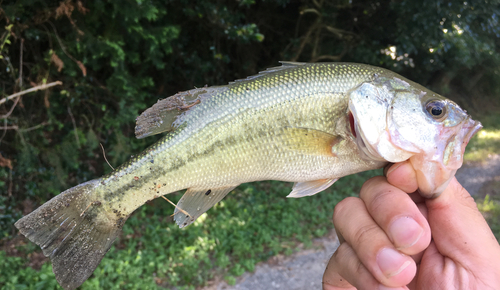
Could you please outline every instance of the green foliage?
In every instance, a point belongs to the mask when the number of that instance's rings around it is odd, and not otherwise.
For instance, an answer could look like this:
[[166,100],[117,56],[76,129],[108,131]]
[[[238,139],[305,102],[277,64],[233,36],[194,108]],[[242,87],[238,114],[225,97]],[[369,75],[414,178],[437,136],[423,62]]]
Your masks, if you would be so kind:
[[[363,181],[381,171],[373,171],[340,179],[332,188],[314,196],[298,199],[286,199],[292,185],[281,182],[266,182],[246,184],[239,187],[227,197],[193,224],[184,229],[180,229],[173,223],[166,222],[174,209],[162,199],[158,199],[149,204],[138,209],[123,227],[123,234],[104,258],[92,277],[82,285],[82,289],[155,289],[159,286],[167,287],[180,286],[187,288],[202,285],[217,275],[225,276],[225,280],[233,284],[236,277],[247,271],[253,271],[257,263],[289,249],[294,249],[300,242],[311,247],[313,238],[332,230],[331,220],[334,206],[343,198],[357,194]],[[0,265],[0,272],[13,274],[5,277],[8,281],[0,281],[1,289],[37,289],[38,285],[43,282],[43,289],[55,289],[57,284],[47,284],[55,279],[48,264],[44,264],[40,272],[24,266],[27,260],[16,257],[4,257],[6,262]],[[181,195],[173,196],[173,202],[178,200]]]
[[[209,60],[193,59],[192,67],[205,66],[207,76],[217,69],[214,63],[228,57],[205,43],[205,50],[199,48],[195,43],[200,40],[208,41],[206,37],[198,38],[189,27],[185,27],[185,37],[180,39],[182,21],[192,18],[196,20],[208,18],[220,24],[216,33],[223,34],[217,38],[247,45],[253,42],[261,42],[264,38],[255,24],[246,22],[241,13],[233,14],[226,8],[219,13],[213,4],[190,7],[187,1],[183,9],[162,1],[103,1],[84,3],[77,1],[38,1],[20,0],[2,6],[4,23],[11,23],[2,38],[1,52],[6,66],[0,73],[1,79],[10,80],[10,87],[4,85],[4,95],[36,85],[58,80],[63,82],[63,86],[52,90],[23,97],[23,106],[16,105],[14,112],[2,121],[5,126],[16,126],[21,129],[5,131],[1,139],[1,155],[14,162],[14,170],[4,167],[0,168],[0,181],[7,186],[0,189],[8,197],[0,201],[3,208],[11,207],[15,211],[22,200],[29,199],[39,205],[67,188],[110,171],[103,159],[99,142],[107,149],[109,162],[116,166],[127,160],[130,155],[138,153],[155,140],[137,140],[133,136],[135,118],[146,108],[155,102],[168,84],[175,84],[163,97],[182,89],[188,89],[194,85],[182,81],[182,74],[177,73],[186,65],[176,65],[170,56],[175,52],[177,61],[192,57],[196,54],[185,55],[187,47],[211,53]],[[1,223],[0,236],[5,237],[12,233],[12,218],[4,218]],[[19,49],[23,49],[23,85],[19,82],[20,64],[13,61],[20,59]],[[15,104],[11,101],[3,105],[1,113],[7,113]],[[13,216],[6,212],[2,208],[2,216]],[[21,215],[18,207],[16,217]],[[199,22],[198,27],[205,29]]]
[[[60,81],[64,84],[44,91],[24,95],[18,104],[13,100],[0,104],[0,164],[11,163],[0,168],[0,241],[5,242],[16,234],[13,224],[24,213],[29,212],[63,190],[111,171],[104,160],[99,142],[103,145],[110,164],[117,166],[155,141],[155,137],[139,140],[134,138],[134,120],[139,113],[156,102],[179,91],[206,85],[218,85],[254,74],[283,60],[308,61],[352,61],[387,67],[425,85],[430,85],[442,92],[455,93],[459,102],[481,114],[495,102],[478,102],[476,96],[500,93],[499,0],[484,2],[408,1],[272,1],[188,1],[139,1],[17,0],[2,2],[0,15],[0,79],[2,83],[2,98],[37,85]],[[284,200],[290,188],[281,183],[263,183],[242,186],[211,211],[205,219],[181,231],[163,221],[172,211],[163,204],[141,208],[126,224],[123,236],[84,287],[89,288],[143,288],[174,285],[198,285],[218,274],[231,284],[244,271],[251,271],[257,262],[277,253],[291,253],[295,243],[310,244],[311,238],[324,235],[330,228],[331,209],[341,198],[355,193],[368,174],[341,179],[329,193],[298,200]],[[2,288],[50,289],[56,286],[49,264],[44,264],[39,272],[27,266],[28,255],[36,248],[31,244],[20,249],[24,257],[7,257],[0,251]]]
[[480,200],[476,201],[478,208],[482,213],[485,217],[493,233],[498,241],[500,242],[500,200],[498,200],[500,196],[500,191],[498,191],[498,186],[500,183],[496,181],[496,188],[497,190],[496,195],[494,200],[487,194],[484,200]]

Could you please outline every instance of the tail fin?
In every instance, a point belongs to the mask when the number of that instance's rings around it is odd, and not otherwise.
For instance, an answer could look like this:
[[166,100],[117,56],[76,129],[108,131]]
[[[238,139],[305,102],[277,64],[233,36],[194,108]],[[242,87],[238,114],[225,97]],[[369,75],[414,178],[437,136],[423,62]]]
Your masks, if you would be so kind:
[[28,215],[17,221],[15,225],[23,235],[41,247],[45,256],[51,259],[54,273],[59,284],[65,289],[74,289],[81,285],[93,272],[109,249],[116,238],[126,218],[117,220],[106,214],[100,201],[96,200],[96,188],[99,184],[99,180],[92,180],[69,189],[50,200]]

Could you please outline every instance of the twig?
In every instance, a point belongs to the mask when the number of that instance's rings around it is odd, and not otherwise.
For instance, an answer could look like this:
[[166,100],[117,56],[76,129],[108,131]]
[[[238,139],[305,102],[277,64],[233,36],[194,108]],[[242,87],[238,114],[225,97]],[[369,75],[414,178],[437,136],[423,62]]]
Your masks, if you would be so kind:
[[71,118],[74,129],[75,137],[77,144],[77,145],[79,149],[81,148],[78,135],[77,129],[76,122],[69,106],[68,104],[67,109],[67,110]]
[[104,148],[101,142],[100,145],[102,149],[104,158],[108,165],[114,170],[115,170],[113,166],[109,163],[106,157]]
[[179,207],[174,203],[170,201],[170,200],[163,196],[160,196],[174,206],[175,208],[179,209],[179,211],[190,217],[192,217],[191,215]]
[[74,62],[78,65],[81,70],[83,75],[86,76],[86,70],[83,64],[72,56],[72,55],[67,52],[65,47],[59,37],[56,29],[54,25],[51,21],[48,21],[48,22],[52,27],[55,33],[56,38],[58,41],[63,52]]
[[6,126],[0,127],[0,129],[5,130],[17,130],[20,128],[16,125],[11,125],[13,126]]
[[27,132],[38,129],[39,128],[49,124],[48,122],[43,122],[39,124],[32,127],[31,127],[24,129],[18,129],[18,131],[23,132]]
[[15,100],[13,105],[9,111],[4,115],[0,116],[0,119],[6,119],[10,116],[17,105],[20,99],[21,98],[16,98],[16,100]]
[[323,4],[323,1],[319,1],[319,2],[314,0],[312,1],[316,7],[321,8]]
[[0,105],[6,102],[7,101],[25,94],[33,92],[40,90],[44,90],[53,86],[60,85],[64,84],[60,81],[56,81],[48,84],[44,84],[16,93],[9,96],[1,100],[0,101]]
[[[6,134],[7,130],[3,130],[3,133],[1,137],[0,138],[0,145],[2,141]],[[4,119],[4,127],[7,126],[7,119]]]
[[318,15],[319,16],[321,16],[321,13],[317,12],[319,11],[313,8],[308,8],[306,9],[305,9],[301,11],[300,12],[301,16],[303,14],[310,13],[314,13]]
[[291,61],[297,61],[297,60],[300,56],[305,46],[309,41],[311,35],[315,29],[319,26],[320,20],[321,19],[317,19],[315,23],[310,27],[306,34],[303,38],[300,45],[295,57],[292,58]]
[[12,170],[9,170],[9,180],[8,195],[10,198],[12,195],[13,182],[12,177]]
[[22,37],[21,41],[20,50],[20,60],[19,77],[19,88],[22,89],[23,85],[22,74],[23,76],[23,48],[24,40]]
[[76,63],[77,61],[73,56],[68,53],[67,52],[64,45],[63,44],[59,37],[56,29],[54,25],[51,21],[48,21],[48,22],[52,27],[55,33],[56,38],[58,41],[63,52],[72,60]]
[[6,126],[0,127],[0,129],[5,130],[15,130],[21,132],[27,132],[38,129],[39,128],[48,124],[50,124],[47,122],[43,122],[39,124],[32,127],[31,127],[24,129],[20,129],[18,125]]

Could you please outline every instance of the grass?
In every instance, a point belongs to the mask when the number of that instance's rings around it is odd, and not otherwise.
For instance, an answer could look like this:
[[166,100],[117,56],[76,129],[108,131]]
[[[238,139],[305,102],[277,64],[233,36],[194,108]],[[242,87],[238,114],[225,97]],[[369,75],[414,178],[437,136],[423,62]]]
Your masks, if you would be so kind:
[[[474,118],[476,118],[483,124],[483,129],[476,133],[470,141],[466,149],[464,156],[464,161],[467,162],[478,163],[487,160],[491,154],[500,154],[500,104],[491,104],[490,108],[480,114],[473,114]],[[477,107],[485,107],[480,102]]]
[[[342,178],[328,190],[314,196],[297,199],[287,199],[286,195],[291,191],[291,184],[280,182],[265,182],[245,184],[239,187],[212,209],[193,224],[184,229],[179,229],[171,220],[169,216],[174,208],[160,198],[138,209],[123,227],[123,234],[107,254],[92,276],[83,284],[81,289],[157,289],[162,287],[182,289],[194,289],[217,277],[222,277],[229,283],[235,283],[236,277],[247,271],[254,271],[255,264],[279,253],[291,254],[299,243],[310,247],[314,238],[324,236],[332,227],[331,219],[335,204],[347,196],[356,195],[362,183],[370,177],[382,173],[378,170]],[[42,264],[40,272],[26,266],[30,260],[29,256],[34,255],[39,251],[31,242],[17,247],[18,251],[25,254],[20,257],[6,256],[4,252],[0,252],[0,289],[55,289],[59,287],[56,282],[49,263]],[[172,197],[174,201],[180,198],[179,194]]]
[[[491,108],[478,116],[484,127],[484,128],[473,137],[466,149],[464,156],[464,162],[477,163],[486,161],[493,154],[500,154],[500,109],[497,104],[492,104]],[[497,240],[500,242],[500,181],[498,175],[497,178],[487,183],[481,189],[482,194],[475,198],[478,208],[484,216]]]
[[490,199],[490,195],[486,195],[486,197],[482,200],[478,200],[476,201],[478,208],[484,216],[497,240],[500,242],[500,200],[496,199]]
[[478,162],[483,161],[488,159],[491,154],[499,153],[500,143],[500,129],[484,128],[475,135],[471,140],[464,155],[464,161],[473,162]]

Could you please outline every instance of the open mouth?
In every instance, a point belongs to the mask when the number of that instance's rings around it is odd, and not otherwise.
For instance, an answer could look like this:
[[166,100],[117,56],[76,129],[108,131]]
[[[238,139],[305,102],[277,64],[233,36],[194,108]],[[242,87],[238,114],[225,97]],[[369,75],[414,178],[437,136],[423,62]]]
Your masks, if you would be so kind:
[[461,128],[461,133],[466,136],[464,136],[462,140],[461,149],[462,154],[464,154],[465,149],[471,138],[483,127],[481,123],[479,121],[475,121],[471,119],[469,119],[467,124]]

